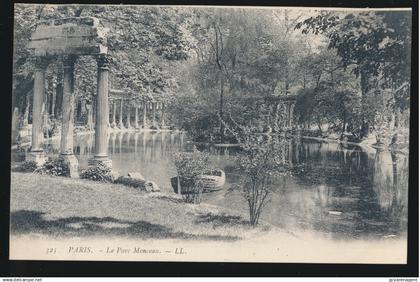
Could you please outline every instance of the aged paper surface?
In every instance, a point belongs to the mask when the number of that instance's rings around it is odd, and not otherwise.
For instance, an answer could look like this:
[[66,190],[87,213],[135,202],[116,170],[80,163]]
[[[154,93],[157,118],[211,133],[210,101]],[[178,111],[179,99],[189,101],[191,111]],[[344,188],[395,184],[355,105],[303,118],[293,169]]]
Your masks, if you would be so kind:
[[[411,70],[400,69],[409,50],[398,47],[411,42],[411,9],[344,9],[260,7],[183,7],[87,5],[19,5],[15,6],[16,27],[15,34],[16,55],[14,62],[15,89],[14,128],[12,155],[10,259],[17,260],[258,262],[339,263],[366,263],[407,264],[408,156],[408,126],[410,109],[404,106],[410,98],[409,78],[397,75]],[[198,179],[191,191],[186,192],[189,177]],[[370,70],[368,78],[360,78],[362,66]],[[374,51],[380,52],[388,61],[372,58]],[[263,166],[262,172],[252,169]],[[355,29],[347,34],[349,26]]]

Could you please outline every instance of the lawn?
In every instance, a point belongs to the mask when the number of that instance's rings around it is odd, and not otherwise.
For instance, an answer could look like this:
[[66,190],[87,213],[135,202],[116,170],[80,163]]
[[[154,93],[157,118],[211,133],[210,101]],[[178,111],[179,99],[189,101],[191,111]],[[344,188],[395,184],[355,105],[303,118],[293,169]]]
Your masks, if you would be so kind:
[[234,212],[206,204],[195,205],[185,203],[175,194],[153,193],[146,193],[134,188],[121,185],[60,177],[53,177],[28,173],[21,173],[11,172],[11,231],[12,235],[37,234],[58,237],[125,237],[149,239],[182,239],[234,241],[262,234],[272,228],[266,224],[255,229],[250,227],[245,219]]
[[[334,240],[330,238],[320,237],[303,231],[296,235],[264,223],[256,228],[250,227],[245,219],[235,212],[206,204],[194,205],[185,203],[174,194],[148,193],[120,185],[99,183],[91,181],[13,172],[11,176],[11,225],[10,258],[15,259],[114,260],[193,261],[232,261],[289,262],[404,263],[406,258],[406,241],[403,237],[399,239],[363,240]],[[158,253],[118,253],[118,250],[133,249],[133,246],[161,251]],[[87,247],[95,251],[88,253],[73,253],[78,246]],[[183,247],[187,254],[179,255],[175,247]],[[108,253],[107,248],[115,248],[116,253]],[[58,253],[52,254],[45,251],[52,249]]]

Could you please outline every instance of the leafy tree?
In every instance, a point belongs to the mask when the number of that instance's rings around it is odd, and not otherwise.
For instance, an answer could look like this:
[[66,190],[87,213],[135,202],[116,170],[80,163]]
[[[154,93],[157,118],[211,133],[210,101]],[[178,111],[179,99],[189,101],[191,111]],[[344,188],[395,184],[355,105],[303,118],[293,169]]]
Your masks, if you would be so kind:
[[372,124],[375,113],[371,114],[369,110],[372,105],[368,102],[372,100],[372,92],[380,86],[385,87],[392,85],[401,85],[409,81],[410,65],[410,53],[411,35],[410,31],[411,14],[407,12],[359,12],[349,13],[330,11],[322,11],[317,15],[298,23],[296,27],[306,34],[310,32],[326,35],[329,41],[329,47],[335,49],[340,57],[344,67],[354,66],[352,70],[360,79],[360,83],[363,102],[363,122],[362,135],[367,135],[369,124]]
[[[48,20],[72,16],[92,16],[97,17],[102,25],[110,29],[107,42],[109,52],[111,59],[110,72],[113,87],[126,89],[128,93],[134,93],[134,98],[141,96],[149,100],[160,95],[159,99],[164,98],[161,94],[169,91],[174,86],[172,72],[163,70],[162,65],[168,60],[174,62],[187,59],[190,55],[190,36],[186,27],[188,25],[185,11],[175,8],[164,8],[139,6],[83,5],[21,5],[16,5],[15,16],[15,65],[14,78],[15,86],[20,85],[26,79],[32,80],[33,60],[26,47],[35,28],[37,23],[42,20]],[[96,88],[96,69],[95,62],[90,58],[80,57],[77,62],[75,74],[76,90],[77,95],[89,103]],[[27,94],[25,91],[15,91],[15,96],[21,108]],[[57,70],[47,75],[47,81],[56,75]],[[58,59],[57,66],[51,65],[48,69],[58,69],[60,63]]]

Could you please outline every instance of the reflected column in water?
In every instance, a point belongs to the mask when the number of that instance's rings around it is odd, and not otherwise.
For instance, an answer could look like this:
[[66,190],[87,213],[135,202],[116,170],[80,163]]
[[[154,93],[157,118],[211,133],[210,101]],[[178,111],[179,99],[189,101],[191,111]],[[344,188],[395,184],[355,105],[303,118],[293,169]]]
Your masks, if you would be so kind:
[[89,134],[87,140],[87,142],[88,154],[91,155],[93,150],[93,140],[94,140],[93,136],[94,136],[93,134]]
[[288,146],[288,151],[289,161],[289,165],[292,166],[293,164],[293,146],[292,141],[290,138],[287,142]]
[[116,133],[114,132],[112,133],[111,134],[111,141],[112,151],[112,155],[116,154],[115,153],[115,149]]
[[118,132],[119,149],[119,157],[121,160],[122,149],[123,133],[124,132]]
[[130,146],[130,138],[131,132],[126,132],[125,135],[125,140],[126,146],[128,150],[129,153],[131,149]]
[[299,157],[300,159],[300,154],[299,156],[300,151],[300,147],[296,140],[292,141],[294,142],[295,154],[295,160],[296,164],[299,164],[300,160]]
[[134,134],[134,149],[137,156],[138,139],[138,134],[136,131]]
[[151,142],[152,144],[151,149],[150,160],[153,161],[155,160],[155,153],[156,155],[155,148],[155,142],[156,140],[155,135],[157,134],[152,134],[152,142]]
[[173,148],[174,140],[174,134],[175,133],[171,132],[170,137],[170,147]]

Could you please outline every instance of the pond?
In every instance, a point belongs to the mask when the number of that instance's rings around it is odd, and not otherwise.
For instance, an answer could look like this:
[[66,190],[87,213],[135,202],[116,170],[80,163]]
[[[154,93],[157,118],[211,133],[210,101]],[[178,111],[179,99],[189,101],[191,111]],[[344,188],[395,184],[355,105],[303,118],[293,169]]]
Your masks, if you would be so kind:
[[[273,190],[270,201],[262,215],[262,220],[296,234],[305,231],[329,238],[338,239],[361,238],[392,238],[405,237],[407,229],[408,181],[408,156],[392,153],[387,150],[362,150],[359,146],[354,146],[300,139],[290,139],[286,145],[287,157],[294,167],[291,174],[277,179],[272,186]],[[172,160],[172,154],[184,148],[187,143],[187,138],[183,132],[111,132],[109,139],[109,155],[113,162],[113,168],[123,175],[129,172],[140,172],[149,179],[154,181],[166,192],[171,193],[170,178],[176,175]],[[222,191],[205,194],[203,201],[214,205],[231,208],[247,217],[247,205],[239,189],[231,191],[243,176],[235,170],[235,161],[236,149],[218,150],[212,149],[211,154],[214,165],[226,171],[226,185]],[[87,167],[87,160],[93,156],[94,148],[94,134],[74,136],[74,150],[81,168]],[[47,154],[57,156],[59,152],[59,140],[49,140],[45,146]],[[14,150],[12,154],[12,161],[18,161],[25,155]]]

